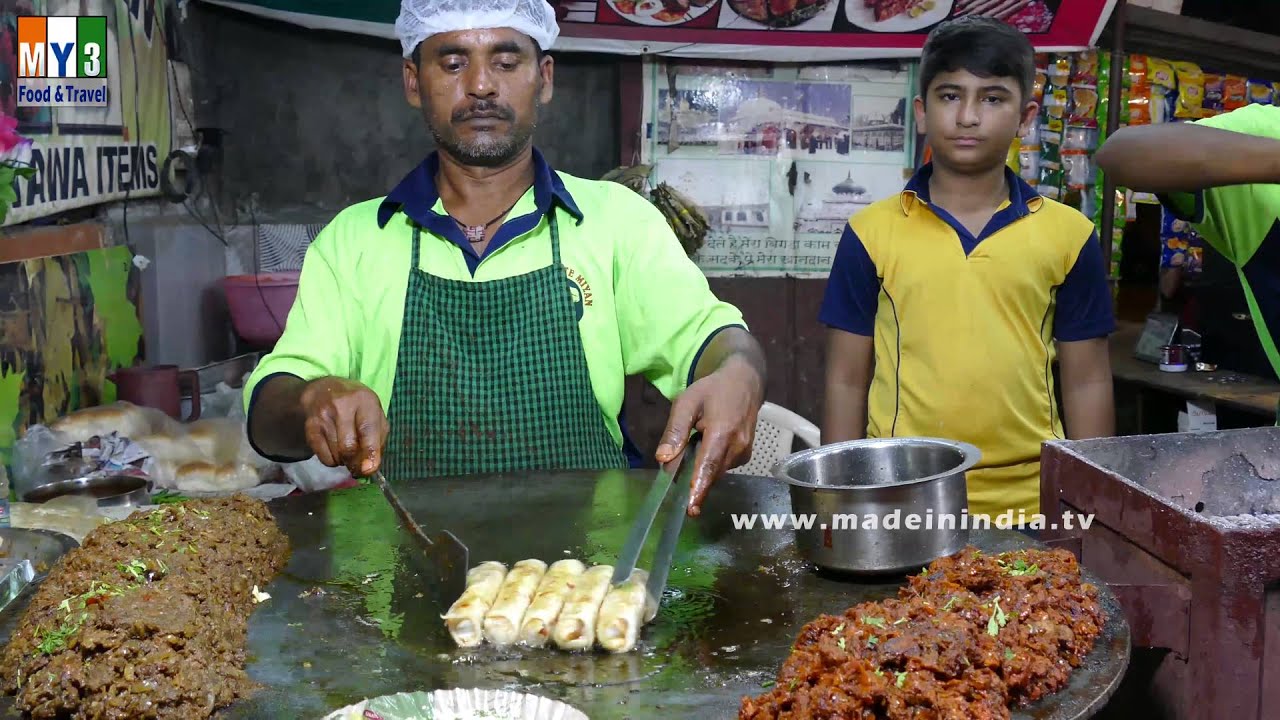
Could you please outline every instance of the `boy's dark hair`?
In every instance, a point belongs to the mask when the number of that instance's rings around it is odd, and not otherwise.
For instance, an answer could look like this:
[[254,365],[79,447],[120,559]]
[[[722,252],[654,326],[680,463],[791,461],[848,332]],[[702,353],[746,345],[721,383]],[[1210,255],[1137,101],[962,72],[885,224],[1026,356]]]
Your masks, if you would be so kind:
[[938,74],[964,70],[980,77],[1010,77],[1017,81],[1024,104],[1031,99],[1035,76],[1034,48],[1024,33],[1006,23],[992,18],[967,16],[938,25],[929,35],[923,47],[920,69],[919,94],[925,99],[931,84]]

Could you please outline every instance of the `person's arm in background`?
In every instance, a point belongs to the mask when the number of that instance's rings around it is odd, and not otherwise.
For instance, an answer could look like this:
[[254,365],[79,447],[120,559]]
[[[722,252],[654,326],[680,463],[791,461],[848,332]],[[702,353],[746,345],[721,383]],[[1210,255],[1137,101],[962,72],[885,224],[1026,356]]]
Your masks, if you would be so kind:
[[757,417],[764,400],[766,380],[765,358],[759,342],[749,333],[739,309],[716,298],[702,270],[686,254],[664,217],[651,204],[631,191],[619,189],[617,212],[625,215],[619,226],[633,228],[636,236],[619,245],[615,260],[616,309],[627,375],[641,374],[673,403],[655,458],[660,463],[668,463],[682,452],[695,428],[703,434],[694,467],[688,513],[696,516],[712,484],[726,472],[749,461]]
[[[1191,192],[1222,186],[1256,184],[1280,184],[1280,139],[1239,131],[1229,125],[1251,123],[1257,120],[1274,123],[1280,128],[1280,107],[1252,105],[1217,117],[1218,123],[1162,123],[1121,128],[1108,139],[1095,155],[1098,166],[1120,186],[1143,192],[1160,193]],[[1227,120],[1233,113],[1244,113]]]
[[1112,374],[1109,357],[1109,335],[1115,328],[1111,291],[1097,235],[1093,232],[1083,245],[1057,294],[1054,327],[1061,377],[1064,421],[1067,437],[1072,440],[1115,435],[1115,417]]
[[372,390],[349,378],[355,374],[353,330],[359,331],[359,303],[350,297],[350,289],[359,286],[340,275],[339,268],[350,266],[350,262],[336,256],[343,222],[336,218],[308,248],[300,276],[297,296],[287,318],[283,335],[255,369],[244,389],[249,442],[260,455],[279,462],[298,462],[314,456],[329,467],[346,466],[356,478],[370,474],[378,467],[387,427],[379,398]]
[[827,331],[827,343],[823,421],[821,427],[821,444],[864,439],[868,421],[867,400],[874,367],[874,345],[872,336],[855,334],[832,328]]
[[827,284],[819,318],[820,323],[828,326],[823,420],[821,428],[821,440],[823,444],[864,438],[867,430],[868,414],[868,395],[874,368],[874,324],[880,286],[877,270],[862,241],[850,224],[846,226],[839,243]]
[[1280,106],[1255,104],[1190,123],[1166,123],[1122,129],[1105,142],[1096,157],[1100,167],[1122,187],[1158,194],[1161,204],[1177,218],[1192,224],[1197,233],[1226,259],[1236,265],[1246,263],[1275,218],[1272,208],[1263,207],[1255,188],[1262,184],[1280,184]]

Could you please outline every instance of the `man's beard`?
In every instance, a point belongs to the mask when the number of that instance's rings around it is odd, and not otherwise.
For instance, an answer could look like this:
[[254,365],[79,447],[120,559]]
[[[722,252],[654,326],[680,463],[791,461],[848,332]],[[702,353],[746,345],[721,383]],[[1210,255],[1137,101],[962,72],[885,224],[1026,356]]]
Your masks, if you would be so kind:
[[[448,125],[442,128],[428,120],[428,127],[438,147],[463,165],[482,167],[497,167],[507,164],[521,153],[530,142],[537,125],[537,121],[541,108],[541,103],[535,101],[533,122],[519,123],[512,108],[491,103],[479,102],[466,110],[454,112]],[[505,135],[482,133],[468,140],[464,140],[452,129],[455,123],[465,122],[471,114],[480,112],[501,114],[501,120],[511,123],[511,131]]]

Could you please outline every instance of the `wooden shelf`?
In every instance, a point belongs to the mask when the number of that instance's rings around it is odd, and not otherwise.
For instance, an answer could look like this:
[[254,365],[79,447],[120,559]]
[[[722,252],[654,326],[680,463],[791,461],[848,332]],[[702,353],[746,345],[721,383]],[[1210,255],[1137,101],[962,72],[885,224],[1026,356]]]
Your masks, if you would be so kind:
[[[1126,54],[1144,54],[1170,60],[1179,60],[1197,63],[1203,68],[1275,81],[1280,80],[1280,35],[1268,34],[1136,6],[1128,6],[1122,11],[1125,19],[1124,50]],[[1097,43],[1100,48],[1111,48],[1115,24],[1110,22]]]

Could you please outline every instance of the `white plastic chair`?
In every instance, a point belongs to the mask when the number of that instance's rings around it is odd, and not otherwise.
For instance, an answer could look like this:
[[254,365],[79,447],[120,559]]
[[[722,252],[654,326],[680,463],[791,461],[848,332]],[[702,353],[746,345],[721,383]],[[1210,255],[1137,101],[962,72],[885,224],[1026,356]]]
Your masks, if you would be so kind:
[[820,446],[820,432],[818,427],[801,416],[780,406],[765,401],[758,414],[751,460],[746,464],[732,470],[732,473],[767,477],[776,462],[792,453],[793,443],[797,436],[807,447],[814,448]]

